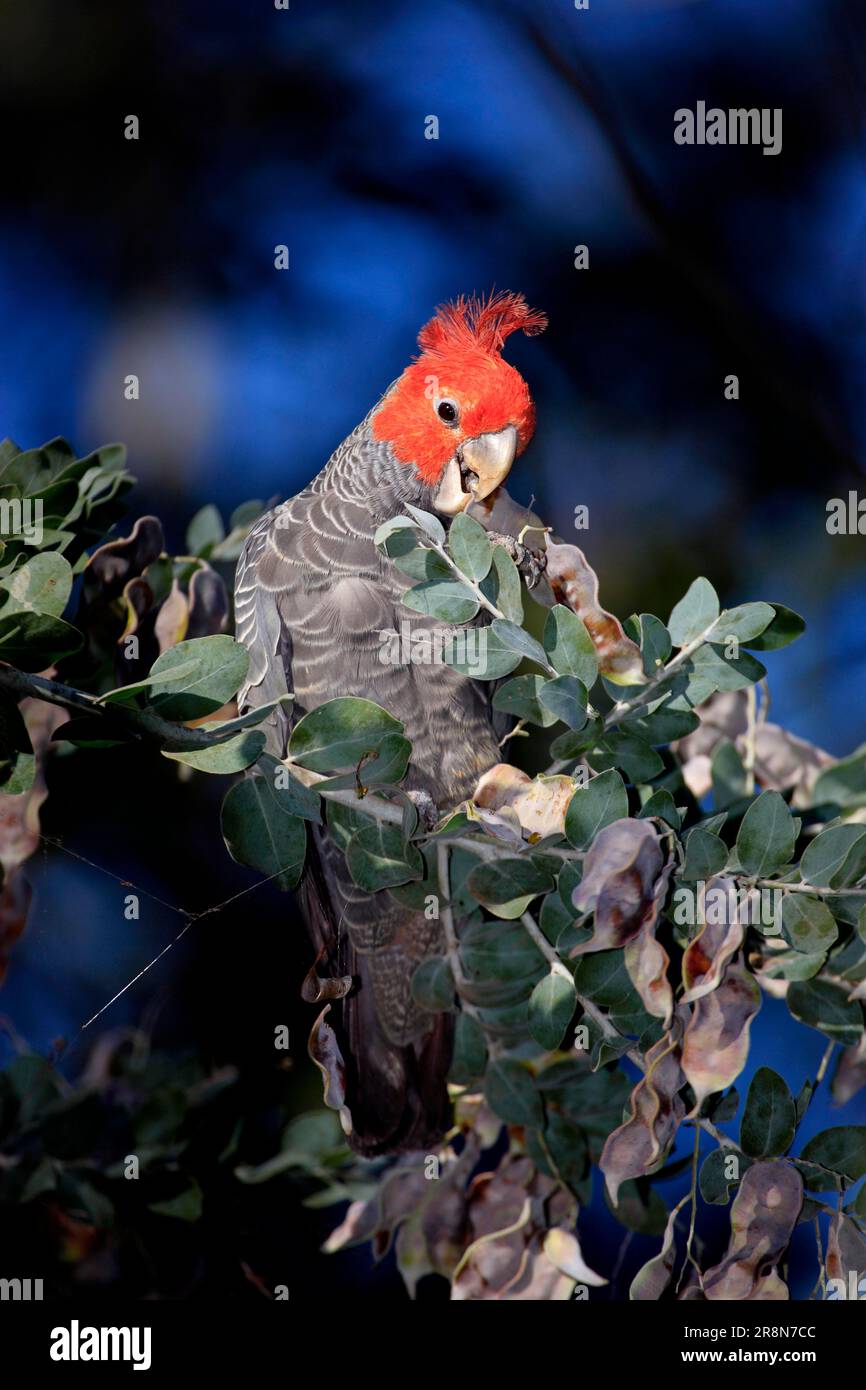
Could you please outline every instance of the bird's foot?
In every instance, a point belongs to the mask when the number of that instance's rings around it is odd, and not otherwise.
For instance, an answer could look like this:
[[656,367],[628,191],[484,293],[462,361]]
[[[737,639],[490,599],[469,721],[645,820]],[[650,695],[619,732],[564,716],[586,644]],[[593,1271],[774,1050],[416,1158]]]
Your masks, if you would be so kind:
[[542,553],[535,551],[524,545],[514,537],[496,532],[488,532],[488,537],[491,542],[504,548],[526,581],[528,590],[534,588],[539,582],[547,566],[547,557]]

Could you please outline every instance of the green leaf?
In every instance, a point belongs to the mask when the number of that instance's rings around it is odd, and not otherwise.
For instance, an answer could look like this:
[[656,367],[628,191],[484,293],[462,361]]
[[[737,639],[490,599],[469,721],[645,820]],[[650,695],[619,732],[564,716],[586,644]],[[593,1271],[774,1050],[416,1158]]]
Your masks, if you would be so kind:
[[270,754],[263,754],[260,760],[261,773],[268,778],[279,806],[286,814],[298,816],[316,823],[321,823],[321,814],[322,802],[318,793],[291,775],[286,767]]
[[470,589],[456,580],[431,580],[409,589],[400,597],[403,605],[422,614],[444,622],[457,624],[467,622],[476,616],[480,605]]
[[663,623],[654,614],[642,613],[633,620],[634,626],[633,636],[640,646],[643,659],[644,672],[648,677],[657,675],[660,668],[665,665],[671,655],[672,645],[669,632]]
[[863,1012],[858,1002],[847,1000],[847,991],[830,982],[819,979],[811,978],[801,981],[793,981],[788,988],[786,1000],[790,1011],[795,1018],[845,1046],[858,1043],[863,1030]]
[[407,554],[393,555],[393,562],[398,569],[415,580],[424,581],[451,579],[452,572],[447,563],[436,551],[424,546],[414,546]]
[[397,516],[388,520],[378,527],[373,537],[375,546],[393,559],[407,556],[418,547],[416,524],[412,518]]
[[534,674],[514,677],[496,690],[493,697],[493,707],[540,726],[547,727],[557,722],[558,715],[543,706],[539,699],[540,693],[546,684],[544,677]]
[[356,787],[359,782],[364,787],[398,784],[406,774],[412,750],[411,742],[400,734],[390,733],[382,738],[374,754],[369,758],[364,760],[350,772],[327,779],[317,788],[320,794],[327,790],[348,789]]
[[737,853],[744,872],[751,877],[767,877],[790,861],[793,855],[796,836],[795,824],[785,799],[776,791],[769,790],[761,793],[749,807],[741,823],[736,842]]
[[492,566],[486,577],[481,581],[480,588],[485,597],[501,611],[506,619],[521,626],[524,620],[523,599],[523,587],[519,572],[504,548],[494,544]]
[[549,611],[545,624],[543,637],[544,647],[550,662],[558,674],[575,676],[589,690],[596,682],[598,671],[598,660],[595,646],[590,635],[581,619],[570,609],[558,604]]
[[446,534],[441,522],[435,515],[407,504],[406,509],[415,522],[419,525],[422,531],[436,544],[443,545],[446,539]]
[[729,853],[727,846],[721,838],[696,826],[689,834],[685,843],[686,854],[684,867],[680,876],[684,881],[692,882],[701,880],[707,881],[723,870],[727,862]]
[[[249,664],[249,655],[245,648],[231,636],[221,634],[181,641],[161,654],[151,668],[150,678],[159,680],[160,689],[151,699],[151,708],[163,718],[179,721],[198,719],[221,708],[233,697],[246,677]],[[192,673],[187,667],[190,660],[196,663]],[[173,673],[175,678],[165,682],[164,675]]]
[[559,1047],[572,1016],[576,1005],[576,995],[573,981],[558,971],[552,971],[537,983],[529,999],[529,1026],[532,1037],[545,1049],[551,1051]]
[[134,741],[131,730],[119,726],[108,719],[95,715],[85,715],[68,720],[59,726],[52,735],[53,741],[66,741],[76,747],[93,748],[105,748],[119,746]]
[[713,805],[720,810],[724,810],[749,797],[750,793],[749,780],[741,757],[734,743],[728,740],[722,740],[716,747],[712,754],[711,767],[713,793]]
[[27,729],[17,703],[3,693],[0,697],[0,790],[5,795],[16,795],[29,790],[33,783],[35,775],[36,761]]
[[536,977],[544,966],[544,959],[521,924],[483,921],[471,924],[462,930],[460,941],[460,954],[465,972],[483,982],[494,981],[508,983],[530,981],[534,985]]
[[820,899],[799,893],[793,892],[783,895],[781,906],[781,927],[785,938],[796,951],[808,954],[827,951],[838,937],[838,928],[835,920],[828,908]]
[[824,769],[817,778],[813,786],[811,800],[814,807],[830,802],[842,809],[853,809],[866,805],[866,745],[863,745],[851,755]]
[[[164,756],[187,765],[197,770],[214,774],[228,774],[241,771],[256,762],[264,748],[266,737],[264,733],[256,730],[243,731],[226,741],[210,748],[181,752],[162,751]],[[208,726],[203,724],[202,729],[209,732]],[[213,731],[219,730],[217,724]]]
[[719,600],[714,588],[707,579],[702,577],[694,580],[684,597],[675,605],[667,625],[669,635],[674,646],[681,648],[708,631],[719,616]]
[[83,643],[82,635],[73,627],[61,619],[41,613],[23,611],[0,616],[0,660],[27,672],[38,672],[79,650]]
[[490,628],[499,639],[503,646],[540,665],[547,669],[547,658],[544,648],[523,629],[510,621],[495,618]]
[[483,1030],[474,1017],[462,1011],[456,1019],[453,1051],[449,1079],[458,1085],[465,1085],[483,1076],[487,1062],[487,1046]]
[[554,720],[560,720],[573,730],[583,729],[587,720],[587,691],[582,682],[572,675],[562,675],[550,680],[542,682],[538,694],[539,702]]
[[775,611],[769,604],[762,602],[750,602],[733,608],[724,610],[712,629],[711,640],[724,646],[732,638],[741,643],[750,643],[767,629],[776,616]]
[[799,638],[805,630],[806,624],[803,617],[784,605],[773,602],[775,617],[759,637],[750,640],[748,644],[753,650],[768,651],[782,649]]
[[696,677],[722,691],[735,691],[755,684],[766,676],[766,668],[746,651],[740,651],[736,657],[727,657],[724,648],[716,644],[704,643],[691,657],[693,671]]
[[662,819],[675,830],[679,830],[681,823],[681,815],[677,809],[672,795],[667,789],[661,788],[653,793],[643,805],[638,814],[638,818],[647,818],[656,817]]
[[423,877],[424,864],[420,853],[412,844],[404,844],[400,828],[388,822],[379,822],[356,831],[346,847],[347,866],[355,884],[366,891],[373,892]]
[[844,824],[831,827],[820,833],[807,847],[802,856],[800,867],[801,877],[805,883],[836,888],[846,888],[857,882],[866,871],[866,827],[855,824]]
[[490,1108],[506,1123],[530,1127],[537,1127],[543,1124],[544,1114],[541,1098],[534,1086],[531,1074],[523,1064],[512,1059],[490,1061],[485,1078],[485,1097]]
[[200,1220],[203,1208],[203,1199],[201,1190],[197,1183],[193,1183],[174,1197],[161,1201],[149,1204],[148,1209],[157,1214],[191,1223]]
[[595,770],[604,771],[612,767],[620,768],[631,783],[647,782],[663,771],[664,763],[659,754],[640,738],[629,732],[614,732],[606,736],[588,755],[588,760]]
[[0,613],[4,617],[17,612],[43,613],[53,617],[60,618],[68,602],[72,587],[73,575],[69,562],[61,555],[51,552],[44,552],[35,555],[27,562],[5,578],[0,586],[0,600],[5,596]]
[[253,776],[243,779],[230,788],[223,801],[221,816],[222,833],[231,857],[237,862],[252,868],[269,878],[275,878],[278,887],[285,891],[298,883],[303,869],[306,847],[306,831],[303,821],[286,813],[281,807],[274,791],[265,777]]
[[554,885],[553,877],[530,859],[513,857],[482,863],[472,870],[468,879],[468,887],[479,903],[486,907],[497,916],[509,920],[520,916],[535,896],[550,891]]
[[796,1117],[794,1100],[784,1079],[770,1067],[760,1067],[756,1072],[749,1087],[740,1129],[740,1144],[744,1151],[755,1158],[784,1155],[792,1143],[796,1129]]
[[[729,1200],[731,1187],[738,1183],[750,1161],[733,1154],[731,1150],[720,1146],[709,1153],[700,1168],[699,1181],[700,1192],[704,1200],[710,1204],[725,1205]],[[726,1176],[726,1166],[731,1157],[735,1158],[739,1177],[733,1178]]]
[[566,812],[565,827],[566,837],[574,847],[581,849],[589,845],[601,828],[628,815],[628,796],[622,778],[616,770],[611,769],[594,778],[584,787],[577,787]]
[[444,643],[443,656],[447,665],[476,680],[496,680],[514,670],[520,663],[521,657],[511,644],[506,644],[494,630],[494,625],[473,627],[457,632],[452,640]]
[[150,673],[147,677],[112,689],[99,696],[99,703],[105,705],[131,703],[137,703],[135,697],[142,693],[149,693],[153,687],[163,684],[174,684],[182,678],[196,675],[200,670],[200,665],[193,656],[189,659],[163,672],[162,675]]
[[464,512],[457,515],[451,523],[448,534],[448,547],[452,558],[462,573],[475,582],[482,580],[488,573],[491,567],[493,556],[491,543],[483,527],[473,518]]
[[403,734],[403,725],[378,705],[369,700],[345,696],[329,701],[306,714],[295,726],[289,739],[288,752],[292,760],[313,771],[322,773],[347,771],[355,768],[362,759],[375,753],[384,738],[390,734]]
[[663,746],[686,736],[700,726],[700,718],[690,711],[673,709],[663,707],[643,716],[629,717],[624,721],[629,731],[637,735],[652,746]]
[[437,955],[421,961],[414,971],[411,981],[411,992],[413,1000],[424,1010],[435,1013],[450,1011],[455,1008],[455,984],[450,964],[446,958]]
[[[849,1125],[829,1128],[810,1139],[799,1156],[804,1162],[819,1165],[853,1182],[866,1175],[866,1125]],[[807,1185],[816,1191],[831,1188],[834,1184],[830,1178],[820,1175],[810,1176]]]
[[613,1008],[637,996],[625,965],[623,949],[615,949],[586,954],[579,958],[575,981],[579,994],[606,1008]]
[[186,531],[186,545],[188,554],[198,556],[208,556],[216,545],[224,539],[225,531],[219,511],[213,504],[206,504],[192,518]]

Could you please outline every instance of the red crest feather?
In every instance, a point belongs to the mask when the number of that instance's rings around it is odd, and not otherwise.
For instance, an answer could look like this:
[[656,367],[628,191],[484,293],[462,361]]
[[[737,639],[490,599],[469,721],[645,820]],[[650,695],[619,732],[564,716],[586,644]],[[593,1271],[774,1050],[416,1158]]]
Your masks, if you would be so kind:
[[547,328],[547,316],[542,312],[530,309],[523,295],[506,291],[491,294],[486,300],[475,296],[461,296],[453,302],[439,306],[434,316],[421,330],[418,336],[419,345],[425,353],[437,354],[455,348],[480,350],[488,354],[499,354],[507,337],[519,330],[532,337]]

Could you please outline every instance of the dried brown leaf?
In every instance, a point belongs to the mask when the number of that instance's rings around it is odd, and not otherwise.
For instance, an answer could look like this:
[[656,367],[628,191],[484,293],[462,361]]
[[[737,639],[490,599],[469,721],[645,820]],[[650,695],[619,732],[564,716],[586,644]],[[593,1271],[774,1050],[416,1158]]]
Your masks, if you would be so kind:
[[761,1005],[761,990],[755,979],[744,967],[732,964],[727,966],[724,976],[715,990],[698,998],[693,1007],[692,1016],[686,1028],[683,1045],[682,1068],[696,1095],[695,1112],[699,1109],[707,1095],[726,1089],[740,1074],[748,1057],[750,1024]]
[[703,1278],[704,1293],[708,1300],[783,1301],[789,1298],[788,1288],[775,1270],[787,1248],[802,1206],[803,1182],[798,1170],[782,1159],[755,1162],[745,1172],[731,1210],[731,1236],[727,1253],[721,1263],[706,1272]]
[[547,562],[545,577],[556,600],[572,609],[581,618],[595,645],[600,673],[615,684],[631,685],[645,683],[641,651],[626,635],[619,620],[601,607],[598,600],[598,579],[581,550],[574,545],[553,543],[547,536],[546,552]]
[[693,1003],[716,988],[727,965],[743,942],[743,928],[739,921],[736,885],[732,879],[719,876],[711,880],[706,886],[701,907],[706,922],[684,953],[682,964],[682,975],[685,992],[682,997],[683,1003]]
[[685,1107],[678,1093],[684,1082],[680,1061],[682,1030],[685,1013],[681,1009],[675,1017],[673,1026],[646,1054],[646,1075],[636,1084],[630,1099],[631,1114],[628,1119],[607,1137],[599,1162],[612,1202],[616,1206],[620,1185],[629,1178],[636,1178],[650,1173],[663,1161],[685,1113]]

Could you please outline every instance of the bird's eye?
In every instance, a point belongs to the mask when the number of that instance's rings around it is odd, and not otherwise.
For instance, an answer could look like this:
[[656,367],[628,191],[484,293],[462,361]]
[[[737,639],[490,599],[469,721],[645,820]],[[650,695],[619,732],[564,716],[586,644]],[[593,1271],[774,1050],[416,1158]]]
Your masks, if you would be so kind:
[[438,403],[437,410],[437,414],[442,421],[448,424],[453,424],[457,421],[458,415],[458,409],[456,404],[450,400],[442,400]]

